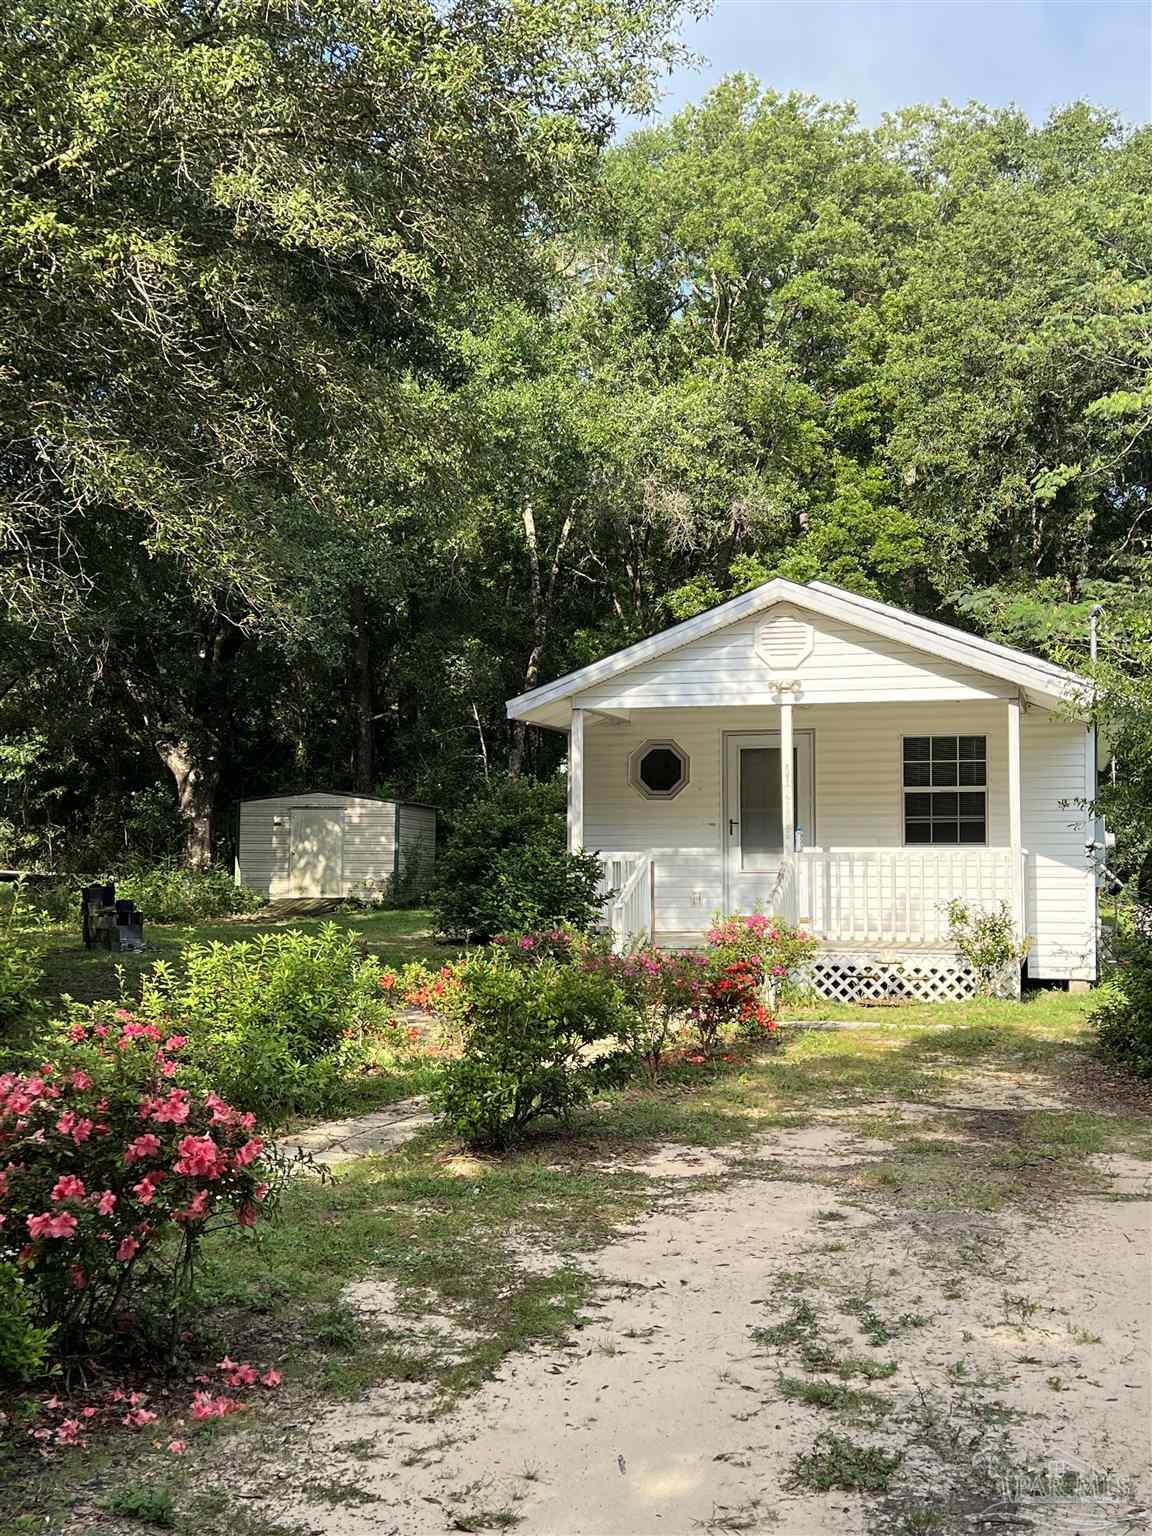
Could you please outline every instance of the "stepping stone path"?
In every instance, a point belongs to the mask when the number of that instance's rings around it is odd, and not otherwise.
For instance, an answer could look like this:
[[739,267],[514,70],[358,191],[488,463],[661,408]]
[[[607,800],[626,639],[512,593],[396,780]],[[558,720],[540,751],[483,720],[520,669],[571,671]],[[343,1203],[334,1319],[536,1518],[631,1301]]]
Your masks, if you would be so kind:
[[422,1096],[407,1099],[367,1115],[326,1122],[310,1127],[281,1144],[282,1150],[290,1156],[298,1150],[310,1155],[316,1163],[328,1166],[338,1165],[366,1155],[392,1151],[414,1137],[420,1130],[433,1123],[434,1118],[427,1106],[427,1099]]

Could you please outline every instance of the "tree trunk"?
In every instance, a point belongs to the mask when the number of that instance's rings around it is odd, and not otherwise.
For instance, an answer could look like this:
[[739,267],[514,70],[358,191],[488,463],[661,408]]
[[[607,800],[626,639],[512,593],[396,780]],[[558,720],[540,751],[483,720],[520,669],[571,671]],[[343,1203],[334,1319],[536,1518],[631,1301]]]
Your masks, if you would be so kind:
[[202,872],[211,866],[215,847],[215,803],[219,777],[218,756],[211,746],[196,748],[186,738],[157,741],[157,751],[174,778],[177,792],[178,813],[183,829],[186,867]]
[[372,645],[365,590],[362,586],[352,588],[350,599],[355,639],[357,737],[353,788],[362,793],[373,793],[375,786],[374,745],[375,695],[372,662]]
[[[572,529],[572,516],[566,516],[558,536],[552,559],[546,577],[542,570],[536,522],[531,504],[526,502],[521,513],[529,565],[533,641],[523,674],[522,692],[531,691],[538,683],[540,666],[548,634],[560,564]],[[527,727],[524,721],[516,720],[512,722],[508,762],[509,777],[519,778],[523,772],[527,743]]]

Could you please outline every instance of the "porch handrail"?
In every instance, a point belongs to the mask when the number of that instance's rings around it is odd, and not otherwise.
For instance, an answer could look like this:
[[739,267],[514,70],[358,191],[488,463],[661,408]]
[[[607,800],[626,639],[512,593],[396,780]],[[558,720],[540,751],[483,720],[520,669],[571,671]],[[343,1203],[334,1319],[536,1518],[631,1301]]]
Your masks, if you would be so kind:
[[600,853],[605,874],[601,889],[615,892],[609,914],[609,925],[613,938],[613,950],[618,953],[628,952],[639,942],[652,943],[655,937],[654,916],[654,862],[648,855],[636,853],[620,854]]

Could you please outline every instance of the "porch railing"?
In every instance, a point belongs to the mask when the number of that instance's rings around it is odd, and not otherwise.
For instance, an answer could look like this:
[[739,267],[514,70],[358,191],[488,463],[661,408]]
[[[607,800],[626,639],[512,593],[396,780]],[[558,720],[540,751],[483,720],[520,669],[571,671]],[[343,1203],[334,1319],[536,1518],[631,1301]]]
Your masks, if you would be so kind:
[[1004,849],[860,850],[807,850],[786,861],[787,873],[774,910],[826,942],[851,944],[912,945],[941,945],[949,943],[946,903],[956,898],[973,907],[990,911],[1006,900],[1019,930],[1025,930],[1023,855]]
[[606,925],[612,930],[614,950],[619,953],[627,952],[638,944],[655,942],[654,887],[654,863],[646,853],[600,853],[603,870],[600,888],[602,894],[614,893],[605,908]]
[[[949,946],[946,904],[954,898],[988,912],[1006,900],[1021,934],[1028,931],[1024,873],[1026,856],[1007,848],[939,849],[892,849],[806,850],[782,861],[774,878],[768,879],[756,906],[800,925],[824,943],[852,946]],[[646,852],[600,852],[603,869],[601,894],[615,893],[604,909],[604,924],[612,930],[615,949],[622,952],[655,939],[655,862]],[[717,889],[710,911],[722,905],[717,866]]]

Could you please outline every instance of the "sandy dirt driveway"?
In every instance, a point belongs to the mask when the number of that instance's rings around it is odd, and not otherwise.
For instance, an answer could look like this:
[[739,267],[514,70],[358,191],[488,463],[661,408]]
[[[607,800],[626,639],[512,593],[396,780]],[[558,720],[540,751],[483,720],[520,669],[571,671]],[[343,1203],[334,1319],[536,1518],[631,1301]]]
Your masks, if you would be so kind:
[[[1099,1158],[1097,1193],[1042,1209],[979,1211],[878,1197],[867,1173],[890,1149],[844,1116],[801,1129],[768,1131],[734,1153],[665,1146],[631,1166],[660,1182],[653,1210],[593,1261],[602,1285],[565,1347],[512,1356],[478,1392],[442,1412],[417,1388],[386,1387],[304,1417],[237,1456],[246,1507],[291,1528],[331,1536],[406,1536],[515,1528],[544,1536],[633,1536],[762,1530],[793,1536],[1012,1530],[1039,1532],[1149,1529],[1152,1416],[1152,1264],[1148,1164],[1123,1157]],[[383,1328],[399,1327],[387,1287],[366,1282],[349,1296]],[[452,1348],[452,1320],[432,1314],[404,1328]],[[964,1117],[936,1131],[963,1157]],[[524,1252],[521,1261],[548,1266],[556,1256]]]

